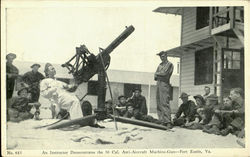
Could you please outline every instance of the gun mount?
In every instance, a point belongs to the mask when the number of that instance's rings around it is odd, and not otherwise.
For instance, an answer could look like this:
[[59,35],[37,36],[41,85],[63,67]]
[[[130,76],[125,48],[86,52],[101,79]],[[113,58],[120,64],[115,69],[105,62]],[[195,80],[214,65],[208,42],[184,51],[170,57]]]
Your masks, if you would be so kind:
[[119,45],[134,31],[134,27],[132,25],[128,27],[106,48],[106,49],[99,48],[100,53],[96,56],[89,51],[85,45],[81,45],[80,47],[76,47],[76,54],[68,61],[64,64],[62,64],[62,67],[66,67],[69,71],[69,73],[72,73],[75,80],[76,84],[80,84],[83,82],[88,82],[90,78],[91,78],[96,74],[98,74],[98,103],[97,105],[98,107],[96,111],[100,113],[104,110],[104,106],[106,93],[106,76],[105,72],[108,68],[110,63],[110,56],[109,54]]
[[[103,69],[103,66],[101,62],[101,58],[102,56],[105,67],[105,70],[107,70],[109,66],[110,62],[110,56],[109,54],[119,45],[134,31],[134,27],[132,25],[128,27],[109,45],[108,45],[106,49],[99,48],[100,53],[96,56],[89,51],[85,45],[81,45],[80,47],[76,47],[76,54],[68,61],[64,64],[62,64],[62,67],[66,67],[73,76],[77,84],[81,84],[82,82],[86,82],[96,74],[97,74],[100,69]],[[74,64],[72,62],[75,60]]]

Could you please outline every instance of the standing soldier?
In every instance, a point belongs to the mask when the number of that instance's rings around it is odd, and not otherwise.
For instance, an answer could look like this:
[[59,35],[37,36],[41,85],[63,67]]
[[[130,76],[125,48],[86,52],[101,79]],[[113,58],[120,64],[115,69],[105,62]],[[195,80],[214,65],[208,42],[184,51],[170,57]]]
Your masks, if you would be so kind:
[[38,71],[39,67],[40,69],[40,65],[38,64],[34,64],[31,66],[32,70],[32,71],[25,73],[22,78],[25,83],[29,85],[29,90],[31,94],[31,100],[32,104],[34,102],[38,102],[40,94],[40,92],[39,85],[40,81],[44,79],[44,76],[39,72]]
[[10,99],[12,97],[14,89],[15,83],[15,81],[18,76],[19,70],[12,64],[14,59],[16,58],[16,55],[12,53],[9,53],[6,57],[7,62],[6,63],[6,89],[7,99]]
[[162,61],[158,67],[156,72],[155,73],[155,77],[154,77],[157,82],[157,91],[156,95],[157,103],[157,111],[159,119],[163,123],[169,128],[172,128],[171,117],[171,111],[169,102],[170,96],[170,94],[169,94],[171,86],[170,85],[170,78],[172,74],[173,70],[174,67],[172,63],[168,61],[167,55],[166,52],[162,51],[156,55],[159,55]]

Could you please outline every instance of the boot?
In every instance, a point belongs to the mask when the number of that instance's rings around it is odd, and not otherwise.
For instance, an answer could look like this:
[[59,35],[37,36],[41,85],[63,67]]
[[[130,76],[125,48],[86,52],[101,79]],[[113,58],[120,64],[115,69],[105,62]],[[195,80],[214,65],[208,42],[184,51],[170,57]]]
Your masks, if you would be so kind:
[[187,127],[188,129],[195,130],[199,129],[202,130],[203,129],[203,125],[202,125],[199,123],[195,123],[191,125],[192,126]]
[[173,128],[173,125],[170,123],[168,123],[164,125],[167,127],[167,131],[168,130]]
[[220,131],[218,127],[215,125],[214,125],[208,130],[203,131],[206,132],[210,134],[220,135]]
[[232,128],[228,127],[224,129],[220,131],[220,132],[222,136],[227,136],[230,132],[231,134],[231,129]]
[[203,128],[204,129],[201,131],[206,132],[212,127],[209,125],[204,125]]

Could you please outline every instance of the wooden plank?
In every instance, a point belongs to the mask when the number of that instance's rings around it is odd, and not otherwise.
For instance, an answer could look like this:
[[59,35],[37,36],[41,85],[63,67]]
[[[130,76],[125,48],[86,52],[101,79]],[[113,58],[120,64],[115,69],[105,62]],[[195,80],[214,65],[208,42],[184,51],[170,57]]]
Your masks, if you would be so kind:
[[72,125],[76,125],[87,126],[91,124],[96,117],[96,114],[94,114],[92,115],[86,116],[84,117],[71,120],[65,122],[61,122],[56,124],[49,127],[48,128],[49,130],[53,129],[57,129],[70,126]]
[[117,116],[111,115],[112,118],[114,118],[119,122],[132,124],[146,127],[158,129],[163,130],[167,130],[169,129],[165,126],[157,124],[144,121],[133,119],[123,117],[119,117]]

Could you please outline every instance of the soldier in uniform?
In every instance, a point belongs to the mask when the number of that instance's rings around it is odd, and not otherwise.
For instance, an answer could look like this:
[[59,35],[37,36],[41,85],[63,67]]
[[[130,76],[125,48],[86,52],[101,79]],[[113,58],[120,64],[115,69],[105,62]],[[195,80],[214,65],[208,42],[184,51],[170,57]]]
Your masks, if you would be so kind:
[[25,87],[24,85],[18,90],[17,94],[19,95],[17,97],[13,97],[10,102],[10,108],[8,108],[9,117],[7,118],[11,121],[17,122],[28,119],[33,118],[34,115],[30,113],[32,106],[40,106],[40,104],[38,103],[30,103],[30,100],[28,94],[28,87]]
[[6,89],[7,99],[10,99],[12,97],[14,89],[15,83],[15,81],[19,75],[18,76],[19,72],[19,71],[17,67],[13,65],[13,61],[16,57],[16,55],[12,53],[9,53],[6,57],[7,62],[6,63]]
[[124,95],[122,95],[118,97],[119,102],[120,103],[116,105],[115,110],[117,115],[120,116],[124,116],[125,112],[126,114],[127,108],[127,104],[126,99]]
[[31,94],[31,102],[38,102],[40,94],[40,90],[39,85],[40,81],[44,79],[45,77],[39,72],[38,71],[39,67],[40,69],[40,65],[38,64],[34,64],[31,66],[32,70],[33,71],[30,71],[24,74],[22,78],[22,79],[25,83],[29,85],[29,90]]
[[225,129],[221,131],[221,135],[225,136],[229,134],[230,133],[236,134],[238,137],[240,133],[241,135],[239,136],[244,137],[244,126],[245,122],[244,117],[245,112],[244,101],[244,94],[242,89],[240,88],[234,88],[230,90],[230,98],[232,99],[233,103],[233,110],[227,113],[231,113],[233,117],[233,119],[231,123]]
[[204,88],[205,94],[203,96],[204,99],[206,100],[206,99],[210,94],[210,87],[206,86]]
[[[188,100],[188,96],[190,96],[184,92],[183,92],[180,97],[183,102],[180,106],[178,110],[173,119],[174,125],[179,126],[189,126],[189,123],[194,122],[199,122],[198,115],[197,117],[196,107],[195,103],[191,100]],[[183,114],[181,113],[185,114],[181,117],[179,117]]]
[[146,98],[145,97],[141,95],[141,90],[140,88],[136,88],[133,90],[133,94],[132,97],[127,100],[129,104],[130,103],[131,103],[134,109],[134,115],[136,119],[139,119],[139,117],[149,114],[148,113],[146,102]]
[[223,99],[223,105],[220,105],[220,107],[218,109],[214,110],[214,115],[213,115],[211,120],[208,125],[209,125],[210,129],[205,129],[204,131],[211,134],[215,134],[219,135],[220,133],[220,129],[222,129],[228,126],[231,122],[232,121],[231,114],[227,113],[224,113],[224,111],[231,112],[233,108],[232,107],[232,101],[230,97],[226,97],[224,98]]
[[163,124],[164,122],[168,128],[172,128],[171,118],[171,114],[170,103],[169,104],[170,98],[170,87],[171,89],[170,82],[170,78],[172,74],[174,67],[172,63],[168,61],[167,55],[166,52],[162,51],[156,55],[159,55],[162,61],[158,67],[156,72],[155,73],[154,79],[157,81],[157,89],[156,93],[157,105],[157,112],[160,122],[161,120]]

